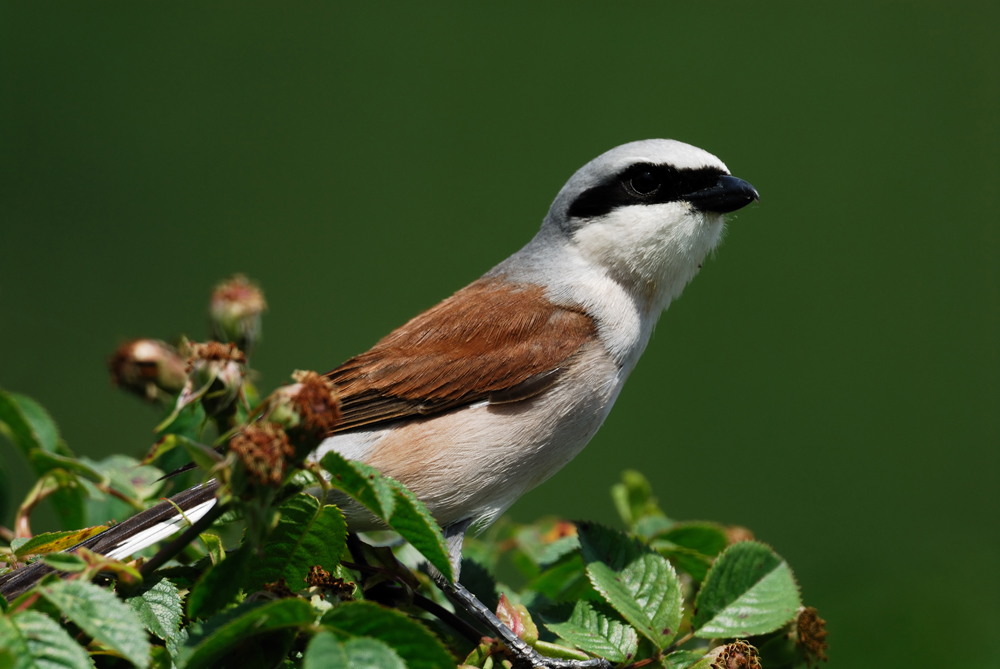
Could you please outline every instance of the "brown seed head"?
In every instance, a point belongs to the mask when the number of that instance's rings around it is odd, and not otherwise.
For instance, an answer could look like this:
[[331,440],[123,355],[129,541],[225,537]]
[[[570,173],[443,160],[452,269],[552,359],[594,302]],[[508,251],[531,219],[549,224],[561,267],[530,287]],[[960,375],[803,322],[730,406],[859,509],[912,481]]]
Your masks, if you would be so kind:
[[150,401],[158,399],[160,390],[169,394],[177,393],[183,388],[187,374],[184,360],[175,349],[162,341],[149,339],[135,339],[121,345],[107,361],[112,383]]
[[304,579],[310,587],[318,587],[340,597],[345,597],[349,595],[353,592],[353,586],[341,578],[334,577],[331,573],[317,565],[310,568],[308,575]]
[[283,430],[277,425],[267,422],[249,424],[244,430],[234,436],[230,441],[230,450],[237,455],[251,478],[260,485],[280,485],[284,478],[288,458],[292,457],[295,452]]
[[813,607],[804,607],[799,610],[796,621],[797,643],[804,649],[810,667],[814,661],[818,664],[818,660],[828,661],[827,651],[829,646],[826,640],[829,633],[825,628],[826,621],[818,616],[818,610]]
[[313,371],[298,370],[293,374],[293,378],[301,387],[298,392],[292,396],[292,400],[295,404],[301,420],[301,425],[304,429],[324,435],[328,434],[340,420],[341,416],[339,404],[333,383]]
[[288,587],[285,579],[283,577],[272,583],[268,583],[264,584],[264,590],[273,594],[279,598],[289,598],[296,597],[295,593]]
[[719,650],[715,660],[710,666],[714,669],[761,669],[757,649],[745,641],[738,640],[724,646]]
[[198,367],[200,363],[217,363],[221,366],[231,362],[237,365],[245,365],[247,361],[245,354],[233,343],[223,343],[210,341],[205,343],[191,343],[187,346],[190,353],[187,369],[189,373]]

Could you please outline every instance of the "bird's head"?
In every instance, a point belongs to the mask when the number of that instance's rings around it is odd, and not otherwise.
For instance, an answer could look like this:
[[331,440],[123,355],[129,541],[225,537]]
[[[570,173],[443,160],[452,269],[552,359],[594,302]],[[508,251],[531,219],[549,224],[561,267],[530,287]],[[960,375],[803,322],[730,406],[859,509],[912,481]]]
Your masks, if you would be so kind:
[[650,310],[660,310],[676,297],[697,272],[704,258],[720,241],[724,226],[724,215],[737,210],[758,199],[757,191],[747,182],[732,176],[725,164],[713,155],[696,147],[675,140],[653,139],[624,144],[602,154],[579,169],[561,190],[553,203],[543,226],[548,232],[563,235],[587,262],[603,267],[617,280],[647,302]]

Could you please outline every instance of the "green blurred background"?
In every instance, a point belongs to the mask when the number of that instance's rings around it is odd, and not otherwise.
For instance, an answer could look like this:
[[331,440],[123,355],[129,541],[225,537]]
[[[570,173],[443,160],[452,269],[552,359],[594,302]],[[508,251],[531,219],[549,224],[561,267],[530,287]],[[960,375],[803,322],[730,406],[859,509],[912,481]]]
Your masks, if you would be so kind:
[[[84,454],[146,451],[156,413],[109,387],[103,360],[125,337],[204,337],[207,291],[218,279],[239,270],[261,283],[271,303],[256,361],[266,391],[298,368],[329,369],[500,261],[532,237],[557,189],[584,162],[620,142],[651,137],[673,137],[709,149],[760,190],[762,202],[734,215],[724,246],[668,313],[602,431],[581,456],[510,511],[522,521],[544,514],[615,521],[607,490],[626,466],[645,470],[670,515],[746,525],[790,560],[808,601],[829,621],[832,667],[1000,666],[1000,568],[998,435],[1000,302],[998,206],[1000,167],[1000,5],[993,3],[684,4],[607,3],[310,5],[3,2],[0,22],[0,386],[36,397],[56,416],[71,447]],[[8,485],[6,518],[31,481],[18,455],[1,444]]]

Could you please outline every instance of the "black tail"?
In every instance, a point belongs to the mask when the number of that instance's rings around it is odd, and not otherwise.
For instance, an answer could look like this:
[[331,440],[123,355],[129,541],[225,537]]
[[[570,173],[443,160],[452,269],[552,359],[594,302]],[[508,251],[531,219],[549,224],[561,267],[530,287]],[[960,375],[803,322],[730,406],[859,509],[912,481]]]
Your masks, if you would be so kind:
[[[169,536],[195,522],[214,506],[218,485],[214,480],[205,484],[188,489],[80,543],[65,552],[75,552],[80,546],[105,556],[122,559]],[[9,602],[28,590],[44,576],[57,571],[40,561],[18,568],[0,577],[0,593]]]

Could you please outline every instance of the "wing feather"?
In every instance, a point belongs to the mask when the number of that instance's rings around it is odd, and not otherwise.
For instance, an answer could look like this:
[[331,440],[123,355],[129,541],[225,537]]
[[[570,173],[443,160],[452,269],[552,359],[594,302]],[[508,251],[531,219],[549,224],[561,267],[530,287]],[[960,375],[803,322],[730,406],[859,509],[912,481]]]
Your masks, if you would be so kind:
[[326,374],[338,386],[343,419],[334,432],[415,416],[424,416],[495,397],[497,401],[510,402],[535,395],[556,381],[560,367],[596,332],[592,320],[580,310],[558,306],[547,299],[541,286],[510,283],[502,278],[481,279],[387,335],[371,349]]

